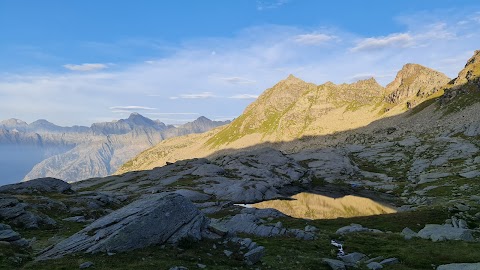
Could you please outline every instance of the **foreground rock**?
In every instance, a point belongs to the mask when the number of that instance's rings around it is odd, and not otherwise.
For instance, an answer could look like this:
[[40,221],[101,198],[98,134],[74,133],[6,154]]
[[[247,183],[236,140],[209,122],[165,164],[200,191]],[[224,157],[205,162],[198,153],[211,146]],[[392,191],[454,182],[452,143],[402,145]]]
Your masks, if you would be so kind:
[[469,229],[456,228],[449,224],[442,225],[434,224],[427,224],[423,229],[418,232],[418,237],[426,239],[430,239],[433,241],[455,240],[470,241],[474,241],[473,235]]
[[439,270],[476,270],[480,269],[480,263],[454,263],[452,264],[441,265],[436,269]]
[[382,233],[382,231],[375,229],[371,229],[361,226],[363,225],[357,224],[353,224],[339,228],[336,232],[336,234],[340,234],[341,235],[351,233],[363,232]]
[[2,186],[0,188],[0,193],[19,194],[36,194],[41,193],[39,194],[50,193],[65,193],[72,192],[71,185],[62,180],[54,178],[46,177],[48,178],[40,178],[24,182]]
[[14,245],[24,247],[29,246],[30,242],[27,240],[23,238],[21,238],[20,234],[13,230],[12,230],[10,226],[5,224],[0,223],[0,240],[1,242],[5,242]]
[[26,203],[20,201],[16,198],[10,195],[4,195],[0,194],[0,220],[4,221],[12,225],[29,229],[36,229],[42,226],[52,226],[56,225],[55,220],[43,214],[36,213],[29,211],[30,205]]
[[65,255],[77,252],[95,253],[100,252],[106,252],[111,253],[128,251],[162,243],[175,243],[184,238],[190,238],[196,240],[200,240],[206,224],[206,219],[200,211],[187,199],[179,194],[169,193],[151,195],[153,196],[138,200],[114,212],[95,221],[84,229],[56,245],[49,248],[39,255],[37,260],[45,260],[59,258]]

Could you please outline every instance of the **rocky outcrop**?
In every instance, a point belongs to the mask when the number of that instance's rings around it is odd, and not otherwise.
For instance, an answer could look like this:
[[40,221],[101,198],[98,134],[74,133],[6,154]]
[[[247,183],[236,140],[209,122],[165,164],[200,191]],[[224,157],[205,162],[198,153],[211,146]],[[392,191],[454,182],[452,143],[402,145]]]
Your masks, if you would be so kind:
[[47,177],[48,178],[40,178],[20,183],[2,186],[0,186],[0,193],[17,194],[34,194],[57,193],[69,193],[73,192],[71,189],[71,185],[59,179]]
[[397,74],[396,78],[391,83],[387,85],[386,90],[387,95],[385,99],[390,103],[399,103],[406,100],[417,97],[426,97],[434,93],[451,80],[444,74],[426,67],[416,64],[406,64]]
[[23,227],[27,229],[37,229],[43,226],[52,226],[56,225],[55,220],[43,214],[35,213],[30,210],[31,206],[27,203],[21,202],[16,198],[12,196],[0,194],[0,221],[8,222],[10,224],[19,227]]
[[264,237],[290,236],[304,240],[311,240],[316,239],[316,228],[311,228],[307,226],[306,230],[296,229],[290,229],[283,227],[282,223],[278,222],[275,224],[266,224],[266,221],[262,218],[273,217],[280,217],[284,215],[277,211],[272,209],[248,209],[248,208],[241,211],[243,212],[230,218],[219,221],[220,220],[212,220],[212,225],[219,226],[226,229],[229,233],[244,233]]
[[480,269],[480,263],[454,263],[450,264],[447,264],[438,266],[437,269],[438,270],[476,270]]
[[138,200],[97,220],[82,230],[63,241],[45,250],[38,256],[37,260],[44,260],[58,258],[71,253],[82,252],[90,253],[105,252],[111,253],[128,251],[153,245],[167,243],[178,243],[181,239],[188,238],[199,241],[202,237],[202,232],[206,226],[206,219],[192,203],[181,195],[172,193],[164,193],[149,196]]
[[363,225],[357,224],[353,224],[339,228],[336,232],[336,234],[340,234],[340,235],[352,233],[363,232],[382,233],[382,231],[375,229],[371,229],[361,226]]
[[426,239],[430,239],[433,241],[458,240],[467,241],[474,241],[474,239],[471,230],[460,228],[456,228],[449,224],[442,225],[434,224],[427,224],[423,229],[418,232],[418,237]]

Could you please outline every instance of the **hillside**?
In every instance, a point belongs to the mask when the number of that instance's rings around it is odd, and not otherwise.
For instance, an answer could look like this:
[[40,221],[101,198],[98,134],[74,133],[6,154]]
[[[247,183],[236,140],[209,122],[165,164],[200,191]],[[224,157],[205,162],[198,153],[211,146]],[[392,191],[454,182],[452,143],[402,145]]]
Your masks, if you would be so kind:
[[[264,92],[256,101],[249,105],[241,115],[228,125],[211,132],[197,136],[182,137],[165,141],[139,155],[122,166],[116,173],[155,168],[169,162],[196,157],[206,157],[222,150],[237,149],[254,146],[264,143],[277,143],[276,147],[284,151],[293,152],[310,147],[305,139],[314,136],[326,136],[335,137],[342,132],[367,126],[377,120],[387,118],[404,113],[423,102],[437,96],[442,90],[442,86],[451,80],[443,74],[417,64],[407,64],[398,73],[394,81],[385,88],[378,84],[373,78],[349,84],[342,84],[336,85],[330,82],[320,85],[305,82],[291,75]],[[338,138],[311,141],[315,145],[334,145],[342,140]]]

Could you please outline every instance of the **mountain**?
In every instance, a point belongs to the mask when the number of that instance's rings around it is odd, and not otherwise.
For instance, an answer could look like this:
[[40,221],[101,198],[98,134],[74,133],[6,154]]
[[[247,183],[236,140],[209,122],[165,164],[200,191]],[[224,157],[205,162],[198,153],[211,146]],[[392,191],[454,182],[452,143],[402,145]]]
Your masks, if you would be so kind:
[[390,103],[399,104],[397,103],[408,101],[410,107],[414,106],[418,101],[419,98],[423,98],[431,95],[438,91],[451,80],[447,76],[442,73],[417,64],[405,64],[397,74],[396,79],[386,86],[386,101]]
[[194,133],[203,132],[229,122],[211,121],[203,116],[191,123],[187,123],[178,127],[168,126],[161,122],[152,120],[137,113],[132,113],[128,118],[110,122],[95,123],[90,127],[77,126],[69,127],[58,126],[45,120],[38,120],[29,124],[23,121],[15,119],[10,119],[0,122],[0,159],[4,161],[0,168],[3,172],[4,181],[25,180],[43,177],[57,177],[69,181],[76,181],[88,178],[105,176],[114,172],[118,167],[137,154],[167,138]]
[[[176,138],[165,141],[152,148],[145,151],[121,167],[116,173],[124,173],[129,171],[149,169],[163,165],[168,162],[196,157],[206,157],[220,153],[230,152],[267,143],[275,143],[275,147],[285,152],[294,152],[320,145],[334,145],[341,142],[347,131],[364,127],[385,118],[384,123],[389,123],[396,119],[396,123],[392,125],[391,130],[397,130],[396,125],[408,125],[417,118],[412,117],[427,107],[440,105],[444,94],[448,95],[448,86],[451,80],[442,73],[416,64],[406,64],[397,74],[394,80],[384,88],[373,79],[363,80],[354,83],[337,85],[330,82],[319,85],[308,83],[291,75],[267,90],[245,109],[243,113],[230,124],[203,134]],[[478,66],[478,51],[468,62],[465,68],[454,81],[465,82],[465,77],[476,82],[473,78]],[[425,126],[420,118],[423,114],[418,115],[419,126]],[[330,139],[318,140],[309,139],[320,136]],[[464,85],[457,83],[459,89],[469,88]],[[402,114],[401,118],[395,117]]]
[[126,119],[121,119],[117,121],[97,123],[92,124],[91,129],[95,134],[105,134],[103,135],[112,134],[125,134],[134,130],[139,129],[146,129],[158,131],[166,130],[167,126],[163,123],[158,121],[154,121],[141,115],[137,113],[133,113]]

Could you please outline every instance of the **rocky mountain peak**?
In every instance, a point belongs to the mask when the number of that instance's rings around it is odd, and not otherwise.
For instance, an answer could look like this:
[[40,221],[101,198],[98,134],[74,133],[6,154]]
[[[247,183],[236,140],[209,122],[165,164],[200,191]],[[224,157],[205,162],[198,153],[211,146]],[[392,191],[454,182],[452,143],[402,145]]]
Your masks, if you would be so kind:
[[280,83],[288,85],[305,84],[306,84],[306,82],[299,78],[294,76],[295,75],[290,74],[288,77],[281,81],[280,82]]
[[384,88],[372,77],[371,78],[362,80],[360,80],[349,85],[351,87],[355,89],[368,89],[379,90]]
[[463,70],[459,72],[458,76],[455,80],[454,85],[457,86],[463,85],[469,82],[477,80],[480,76],[480,50],[476,50],[473,55],[467,62],[464,69]]
[[450,80],[445,74],[423,66],[422,65],[409,63],[403,66],[401,70],[397,74],[395,80],[386,86],[386,101],[390,103],[399,103],[405,100],[417,97],[425,97],[430,95],[439,90],[443,86],[449,82]]

